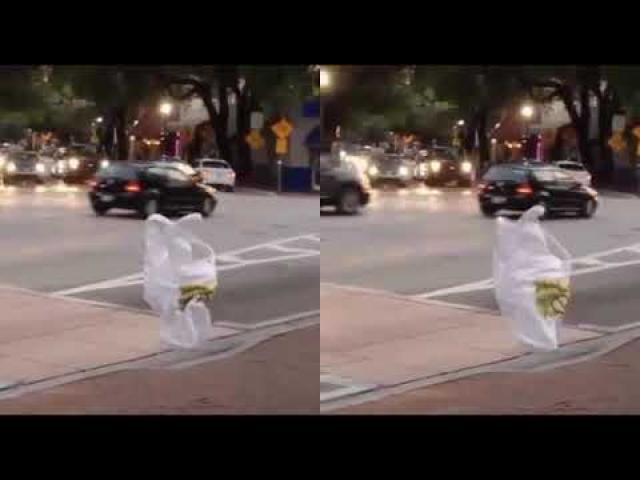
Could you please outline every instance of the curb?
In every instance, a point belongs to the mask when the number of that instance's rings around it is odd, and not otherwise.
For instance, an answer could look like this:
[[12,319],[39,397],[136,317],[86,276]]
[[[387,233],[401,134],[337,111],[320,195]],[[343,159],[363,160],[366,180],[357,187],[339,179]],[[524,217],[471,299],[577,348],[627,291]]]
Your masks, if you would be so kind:
[[[420,377],[401,383],[390,385],[379,385],[364,391],[353,388],[353,394],[345,389],[345,394],[320,403],[320,412],[327,412],[364,404],[391,396],[402,394],[436,385],[452,382],[479,375],[493,373],[520,373],[545,371],[591,360],[610,353],[633,341],[640,339],[640,327],[635,326],[622,331],[601,335],[597,337],[579,340],[566,344],[552,352],[544,352],[532,351],[509,358],[430,376]],[[354,383],[353,387],[360,386]]]

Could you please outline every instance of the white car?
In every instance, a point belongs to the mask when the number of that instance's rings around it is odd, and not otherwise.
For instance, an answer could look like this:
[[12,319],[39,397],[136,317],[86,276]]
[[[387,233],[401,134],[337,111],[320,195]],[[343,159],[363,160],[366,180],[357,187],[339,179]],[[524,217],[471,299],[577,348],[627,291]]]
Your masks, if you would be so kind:
[[204,158],[196,161],[196,170],[198,170],[202,176],[205,184],[211,185],[222,190],[233,191],[235,187],[236,174],[229,164],[225,160],[219,159]]
[[584,186],[591,186],[591,182],[592,178],[591,175],[584,166],[580,163],[572,161],[560,161],[555,163],[555,166],[565,171],[573,177]]

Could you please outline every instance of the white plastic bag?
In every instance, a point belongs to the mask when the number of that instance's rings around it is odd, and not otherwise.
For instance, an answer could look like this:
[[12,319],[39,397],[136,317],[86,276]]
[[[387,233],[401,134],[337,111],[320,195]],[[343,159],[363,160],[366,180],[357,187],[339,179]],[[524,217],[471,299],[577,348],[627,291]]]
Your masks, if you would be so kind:
[[[501,313],[509,319],[514,333],[521,342],[535,349],[553,350],[558,347],[557,332],[570,296],[570,280],[571,272],[570,255],[564,247],[540,225],[539,219],[544,213],[544,207],[536,206],[525,212],[518,221],[512,221],[501,217],[497,218],[497,242],[495,247],[493,264],[495,293]],[[550,242],[554,247],[558,254],[551,253]]]
[[[209,311],[203,301],[205,294],[212,295],[217,285],[217,274],[214,253],[210,246],[196,237],[186,226],[202,221],[201,214],[192,214],[173,222],[161,215],[155,214],[146,220],[144,271],[144,299],[161,319],[161,338],[171,345],[187,349],[196,348],[211,336],[212,328]],[[196,257],[194,247],[202,250],[203,255]]]

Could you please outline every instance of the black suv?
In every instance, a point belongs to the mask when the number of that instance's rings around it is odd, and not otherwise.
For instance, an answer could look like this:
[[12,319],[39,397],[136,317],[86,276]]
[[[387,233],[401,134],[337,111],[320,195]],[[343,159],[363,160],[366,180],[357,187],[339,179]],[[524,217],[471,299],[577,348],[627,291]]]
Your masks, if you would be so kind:
[[561,169],[543,164],[506,164],[491,167],[478,186],[478,199],[482,213],[487,216],[492,216],[499,210],[510,210],[523,211],[539,204],[544,205],[547,217],[557,212],[573,212],[587,218],[592,217],[598,206],[598,195],[595,190],[576,181],[572,176]]
[[320,179],[321,195],[320,206],[334,206],[341,213],[354,214],[358,212],[360,208],[368,203],[370,199],[370,185],[366,176],[353,164],[342,161],[334,155],[323,151],[320,155]]
[[89,198],[93,209],[99,217],[112,208],[133,210],[139,212],[144,219],[155,213],[174,212],[199,212],[206,218],[214,211],[217,204],[215,190],[198,182],[186,173],[167,164],[161,163],[141,164],[121,162],[113,164],[99,171],[95,179],[90,182]]

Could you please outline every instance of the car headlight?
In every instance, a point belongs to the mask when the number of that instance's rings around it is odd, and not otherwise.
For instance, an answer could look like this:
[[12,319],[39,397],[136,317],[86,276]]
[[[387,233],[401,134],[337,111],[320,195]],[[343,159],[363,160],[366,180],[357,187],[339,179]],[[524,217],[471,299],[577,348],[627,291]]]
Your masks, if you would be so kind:
[[80,163],[78,159],[76,158],[71,158],[68,163],[70,168],[73,170],[75,170],[79,168]]
[[409,176],[410,172],[407,166],[400,166],[398,170],[399,175],[402,176]]
[[41,163],[37,163],[35,167],[36,172],[40,174],[46,173],[45,172],[45,165]]
[[377,176],[379,172],[378,168],[374,165],[375,166],[371,166],[368,170],[368,174],[371,176]]
[[430,167],[432,171],[437,173],[438,172],[440,171],[442,166],[440,161],[436,160],[434,160],[430,162]]
[[10,173],[14,173],[16,170],[17,169],[15,163],[13,162],[9,162],[7,165],[7,172]]
[[109,165],[109,160],[105,160],[107,159],[100,161],[100,166],[102,169],[106,169]]
[[461,164],[461,171],[464,173],[471,173],[472,169],[472,165],[471,162],[467,161],[463,161]]

